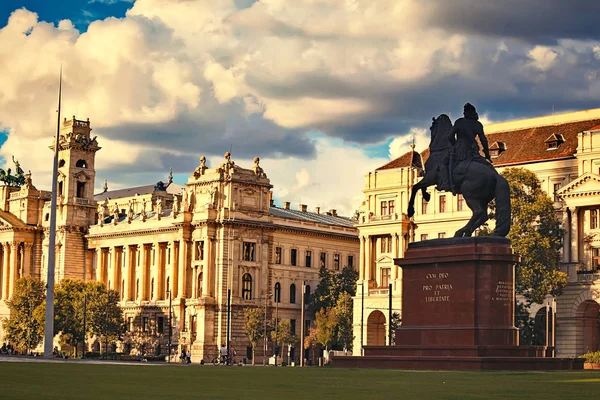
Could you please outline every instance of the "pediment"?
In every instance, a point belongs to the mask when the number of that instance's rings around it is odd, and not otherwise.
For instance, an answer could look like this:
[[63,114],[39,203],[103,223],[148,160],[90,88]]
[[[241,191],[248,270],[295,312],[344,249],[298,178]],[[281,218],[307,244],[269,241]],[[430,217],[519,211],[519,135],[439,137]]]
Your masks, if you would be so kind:
[[387,266],[389,263],[389,266],[393,266],[394,265],[394,261],[391,257],[387,256],[384,255],[384,256],[379,257],[376,261],[377,264]]
[[25,226],[25,223],[19,219],[19,218],[12,214],[8,212],[1,210],[0,211],[0,229],[5,229],[16,228],[20,227]]
[[584,197],[600,195],[600,176],[592,173],[587,173],[571,182],[556,192],[557,194],[563,198]]
[[83,171],[80,171],[74,174],[73,175],[73,176],[77,181],[82,182],[88,181],[92,178],[90,176]]

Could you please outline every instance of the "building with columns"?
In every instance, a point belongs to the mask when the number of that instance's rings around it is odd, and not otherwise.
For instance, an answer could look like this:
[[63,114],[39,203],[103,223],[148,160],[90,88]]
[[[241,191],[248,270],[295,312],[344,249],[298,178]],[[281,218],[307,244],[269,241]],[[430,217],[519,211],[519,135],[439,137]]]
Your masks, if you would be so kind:
[[[308,210],[307,205],[276,207],[272,199],[272,186],[257,156],[249,169],[238,166],[227,152],[221,165],[208,167],[204,156],[183,187],[169,182],[110,191],[106,184],[102,193],[93,194],[95,177],[94,158],[100,147],[92,136],[89,122],[80,120],[63,120],[60,134],[56,256],[56,279],[73,278],[99,281],[119,293],[128,331],[146,333],[158,338],[159,348],[151,350],[167,353],[169,304],[172,312],[172,342],[179,351],[191,349],[193,359],[209,361],[222,344],[229,342],[238,351],[238,358],[250,356],[249,343],[244,332],[243,310],[250,306],[266,306],[268,317],[289,320],[293,333],[299,337],[301,328],[301,288],[305,283],[308,293],[317,286],[320,266],[339,272],[345,265],[356,266],[359,256],[359,242],[353,220],[337,215],[336,210]],[[23,276],[33,276],[44,281],[47,267],[50,192],[36,190],[29,174],[23,187],[0,187],[1,297],[0,318],[8,315],[6,300],[10,298],[15,280]],[[298,345],[288,349],[291,360],[299,360]],[[126,340],[118,345],[126,352],[131,344]],[[229,320],[226,300],[231,293],[231,310]],[[266,354],[271,355],[273,350],[270,342]],[[262,358],[262,346],[255,353]]]
[[[522,167],[533,171],[541,181],[543,190],[554,200],[554,206],[565,230],[560,267],[568,276],[568,284],[562,295],[556,299],[556,356],[573,356],[600,349],[600,108],[551,116],[504,122],[484,127],[494,164],[501,173],[505,168]],[[387,329],[389,308],[386,298],[386,285],[393,282],[393,311],[401,310],[401,269],[395,274],[386,270],[393,264],[387,258],[401,257],[408,241],[450,237],[467,222],[472,214],[461,197],[444,192],[440,193],[430,187],[431,199],[427,203],[418,192],[415,203],[416,215],[408,220],[406,213],[411,188],[423,174],[423,166],[429,154],[428,149],[419,154],[413,150],[368,174],[365,178],[364,201],[359,211],[357,227],[361,238],[361,274],[355,301],[354,326],[355,338],[354,355],[360,355],[361,344],[366,345],[388,343],[385,333]],[[530,310],[532,316],[543,321],[547,311],[546,305],[534,304]],[[361,288],[364,288],[364,307],[360,306],[362,298]]]

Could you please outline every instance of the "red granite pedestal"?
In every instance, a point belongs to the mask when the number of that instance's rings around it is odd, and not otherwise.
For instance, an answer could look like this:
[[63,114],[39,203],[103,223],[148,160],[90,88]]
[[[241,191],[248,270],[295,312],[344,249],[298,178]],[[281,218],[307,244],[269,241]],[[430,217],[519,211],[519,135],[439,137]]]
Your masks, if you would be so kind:
[[514,290],[515,266],[519,259],[513,252],[509,239],[494,237],[442,239],[411,243],[403,258],[395,260],[395,264],[402,268],[402,327],[396,331],[394,346],[365,346],[363,357],[334,357],[333,366],[350,367],[430,369],[583,369],[583,363],[577,359],[561,359],[546,357],[548,348],[540,346],[518,346],[518,330],[514,325]]

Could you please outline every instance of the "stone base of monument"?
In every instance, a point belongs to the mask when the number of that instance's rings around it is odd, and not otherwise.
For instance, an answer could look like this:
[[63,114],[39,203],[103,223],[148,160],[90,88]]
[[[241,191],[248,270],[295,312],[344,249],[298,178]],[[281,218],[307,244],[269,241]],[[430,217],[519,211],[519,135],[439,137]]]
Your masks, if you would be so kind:
[[411,243],[403,258],[395,260],[395,264],[402,268],[402,325],[395,333],[395,346],[364,346],[364,357],[333,357],[333,365],[341,367],[398,368],[423,369],[507,369],[512,370],[535,369],[547,370],[562,369],[583,369],[583,362],[579,359],[560,359],[549,357],[553,350],[542,346],[518,346],[518,330],[514,325],[515,298],[514,293],[515,266],[520,258],[514,254],[509,239],[495,237],[475,237],[431,240]]

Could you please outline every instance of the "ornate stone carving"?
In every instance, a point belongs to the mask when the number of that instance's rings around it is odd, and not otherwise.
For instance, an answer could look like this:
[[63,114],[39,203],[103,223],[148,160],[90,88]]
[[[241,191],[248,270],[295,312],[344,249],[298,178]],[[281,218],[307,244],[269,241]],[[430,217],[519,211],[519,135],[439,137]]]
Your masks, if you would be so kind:
[[128,223],[131,223],[133,219],[134,215],[133,202],[134,204],[133,200],[129,200],[128,205],[128,212],[127,217]]
[[173,218],[176,218],[179,212],[179,198],[175,193],[173,196],[173,203],[172,214]]
[[203,156],[201,156],[200,159],[200,164],[195,170],[192,175],[196,178],[198,178],[204,174],[207,168],[206,163],[206,158]]
[[256,175],[260,177],[265,178],[267,177],[263,169],[259,165],[260,160],[259,157],[255,157],[254,159],[254,163],[253,170],[255,174]]
[[156,201],[156,209],[157,219],[160,220],[162,216],[163,211],[162,200],[161,198],[157,198]]
[[146,210],[147,202],[145,198],[142,201],[142,208],[141,212],[142,222],[145,222],[146,220]]
[[113,224],[116,225],[117,225],[119,218],[119,210],[117,202],[115,202],[113,208],[112,212],[113,216]]

